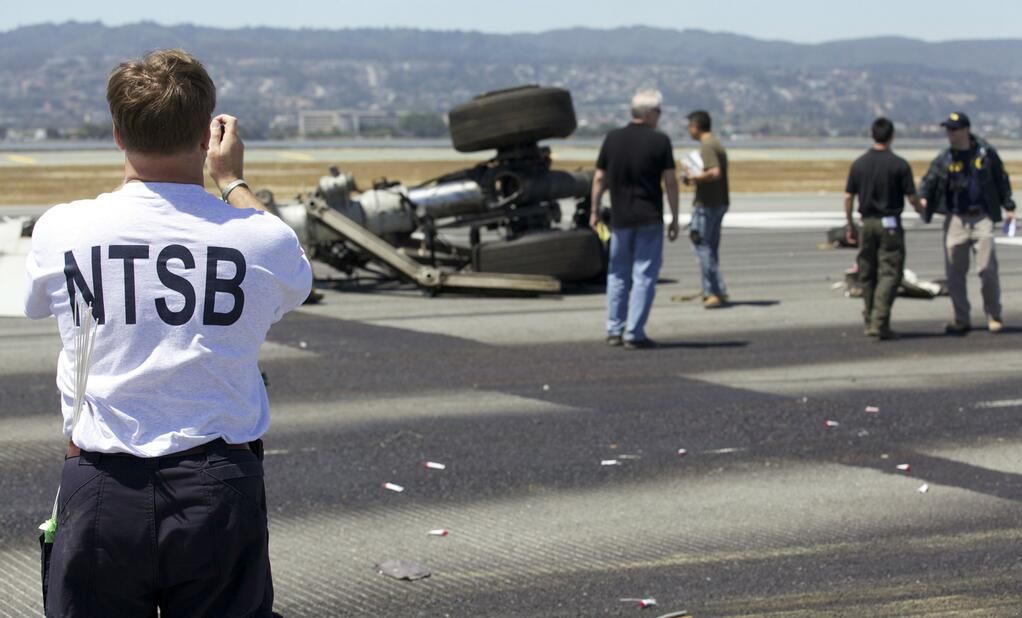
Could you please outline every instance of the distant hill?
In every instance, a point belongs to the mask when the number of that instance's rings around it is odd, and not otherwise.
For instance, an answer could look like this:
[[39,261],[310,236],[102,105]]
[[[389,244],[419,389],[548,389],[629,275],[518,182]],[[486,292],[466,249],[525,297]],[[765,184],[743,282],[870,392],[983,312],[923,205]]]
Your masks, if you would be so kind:
[[571,87],[585,131],[622,120],[622,105],[636,88],[652,84],[664,91],[668,106],[681,110],[705,106],[733,131],[780,134],[839,134],[860,131],[876,113],[888,113],[909,130],[923,131],[951,109],[965,108],[993,134],[1019,136],[1022,101],[1022,39],[931,42],[892,37],[800,44],[715,32],[634,27],[605,30],[578,28],[531,34],[494,34],[403,29],[293,30],[268,28],[224,29],[144,23],[116,27],[72,22],[29,26],[0,33],[0,126],[19,129],[38,127],[66,128],[108,122],[103,96],[105,75],[117,62],[155,48],[182,47],[202,58],[217,81],[222,107],[244,114],[250,127],[263,133],[297,124],[297,113],[304,109],[357,108],[441,113],[479,92],[525,82]]

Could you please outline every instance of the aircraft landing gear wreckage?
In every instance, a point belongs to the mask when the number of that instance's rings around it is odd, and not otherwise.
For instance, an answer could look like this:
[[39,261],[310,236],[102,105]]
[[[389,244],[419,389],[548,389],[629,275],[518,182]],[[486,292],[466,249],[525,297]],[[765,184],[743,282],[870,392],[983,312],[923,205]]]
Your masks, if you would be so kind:
[[[414,284],[431,296],[443,290],[488,291],[534,294],[559,293],[562,282],[590,281],[604,271],[605,259],[601,241],[588,226],[592,172],[551,170],[550,149],[539,145],[540,140],[569,137],[577,126],[570,93],[566,89],[525,86],[483,94],[449,112],[449,128],[454,148],[462,153],[496,150],[496,157],[467,169],[456,171],[414,187],[383,180],[357,195],[353,177],[332,167],[313,192],[298,195],[294,203],[278,204],[269,190],[258,191],[259,199],[294,230],[310,256],[350,275],[367,268]],[[576,207],[568,230],[560,226],[563,202]],[[446,231],[468,231],[466,243],[455,243],[439,236]]]

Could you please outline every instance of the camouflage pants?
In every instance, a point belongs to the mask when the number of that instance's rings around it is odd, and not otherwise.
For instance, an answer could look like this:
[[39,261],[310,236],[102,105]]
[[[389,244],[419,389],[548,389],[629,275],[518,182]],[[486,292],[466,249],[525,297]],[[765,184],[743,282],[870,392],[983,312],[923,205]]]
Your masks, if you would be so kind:
[[904,232],[899,223],[897,229],[885,229],[880,218],[863,218],[859,241],[860,247],[858,258],[859,277],[865,306],[863,315],[867,326],[879,329],[889,329],[891,311],[902,278],[906,254],[904,238]]

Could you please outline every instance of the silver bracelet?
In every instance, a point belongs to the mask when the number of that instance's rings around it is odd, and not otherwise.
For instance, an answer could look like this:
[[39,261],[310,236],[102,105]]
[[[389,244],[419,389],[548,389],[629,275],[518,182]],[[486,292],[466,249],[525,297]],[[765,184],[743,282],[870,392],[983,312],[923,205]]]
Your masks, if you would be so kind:
[[242,179],[237,179],[228,184],[222,191],[222,198],[224,202],[228,202],[229,196],[233,190],[240,186],[249,187],[246,181]]

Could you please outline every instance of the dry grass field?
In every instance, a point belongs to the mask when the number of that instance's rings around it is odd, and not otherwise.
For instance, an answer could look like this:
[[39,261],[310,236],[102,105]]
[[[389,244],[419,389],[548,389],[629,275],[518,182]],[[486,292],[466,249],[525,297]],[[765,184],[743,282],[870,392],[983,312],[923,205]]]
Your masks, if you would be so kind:
[[[10,166],[0,168],[0,204],[32,205],[57,203],[94,196],[117,187],[122,180],[122,170],[116,166]],[[850,161],[842,160],[816,160],[812,161],[738,161],[731,164],[731,191],[736,192],[842,192]],[[287,201],[297,192],[311,188],[326,171],[324,163],[300,163],[250,164],[246,170],[246,177],[254,188],[270,188],[280,201]],[[343,169],[354,174],[360,188],[369,188],[374,180],[384,177],[399,180],[407,184],[415,184],[458,169],[466,164],[462,161],[373,161],[344,164]],[[592,165],[587,161],[557,161],[556,166],[562,169],[584,169]],[[1016,178],[1022,177],[1022,162],[1006,162],[1009,173]],[[926,169],[927,161],[912,161],[913,169],[919,175]]]

